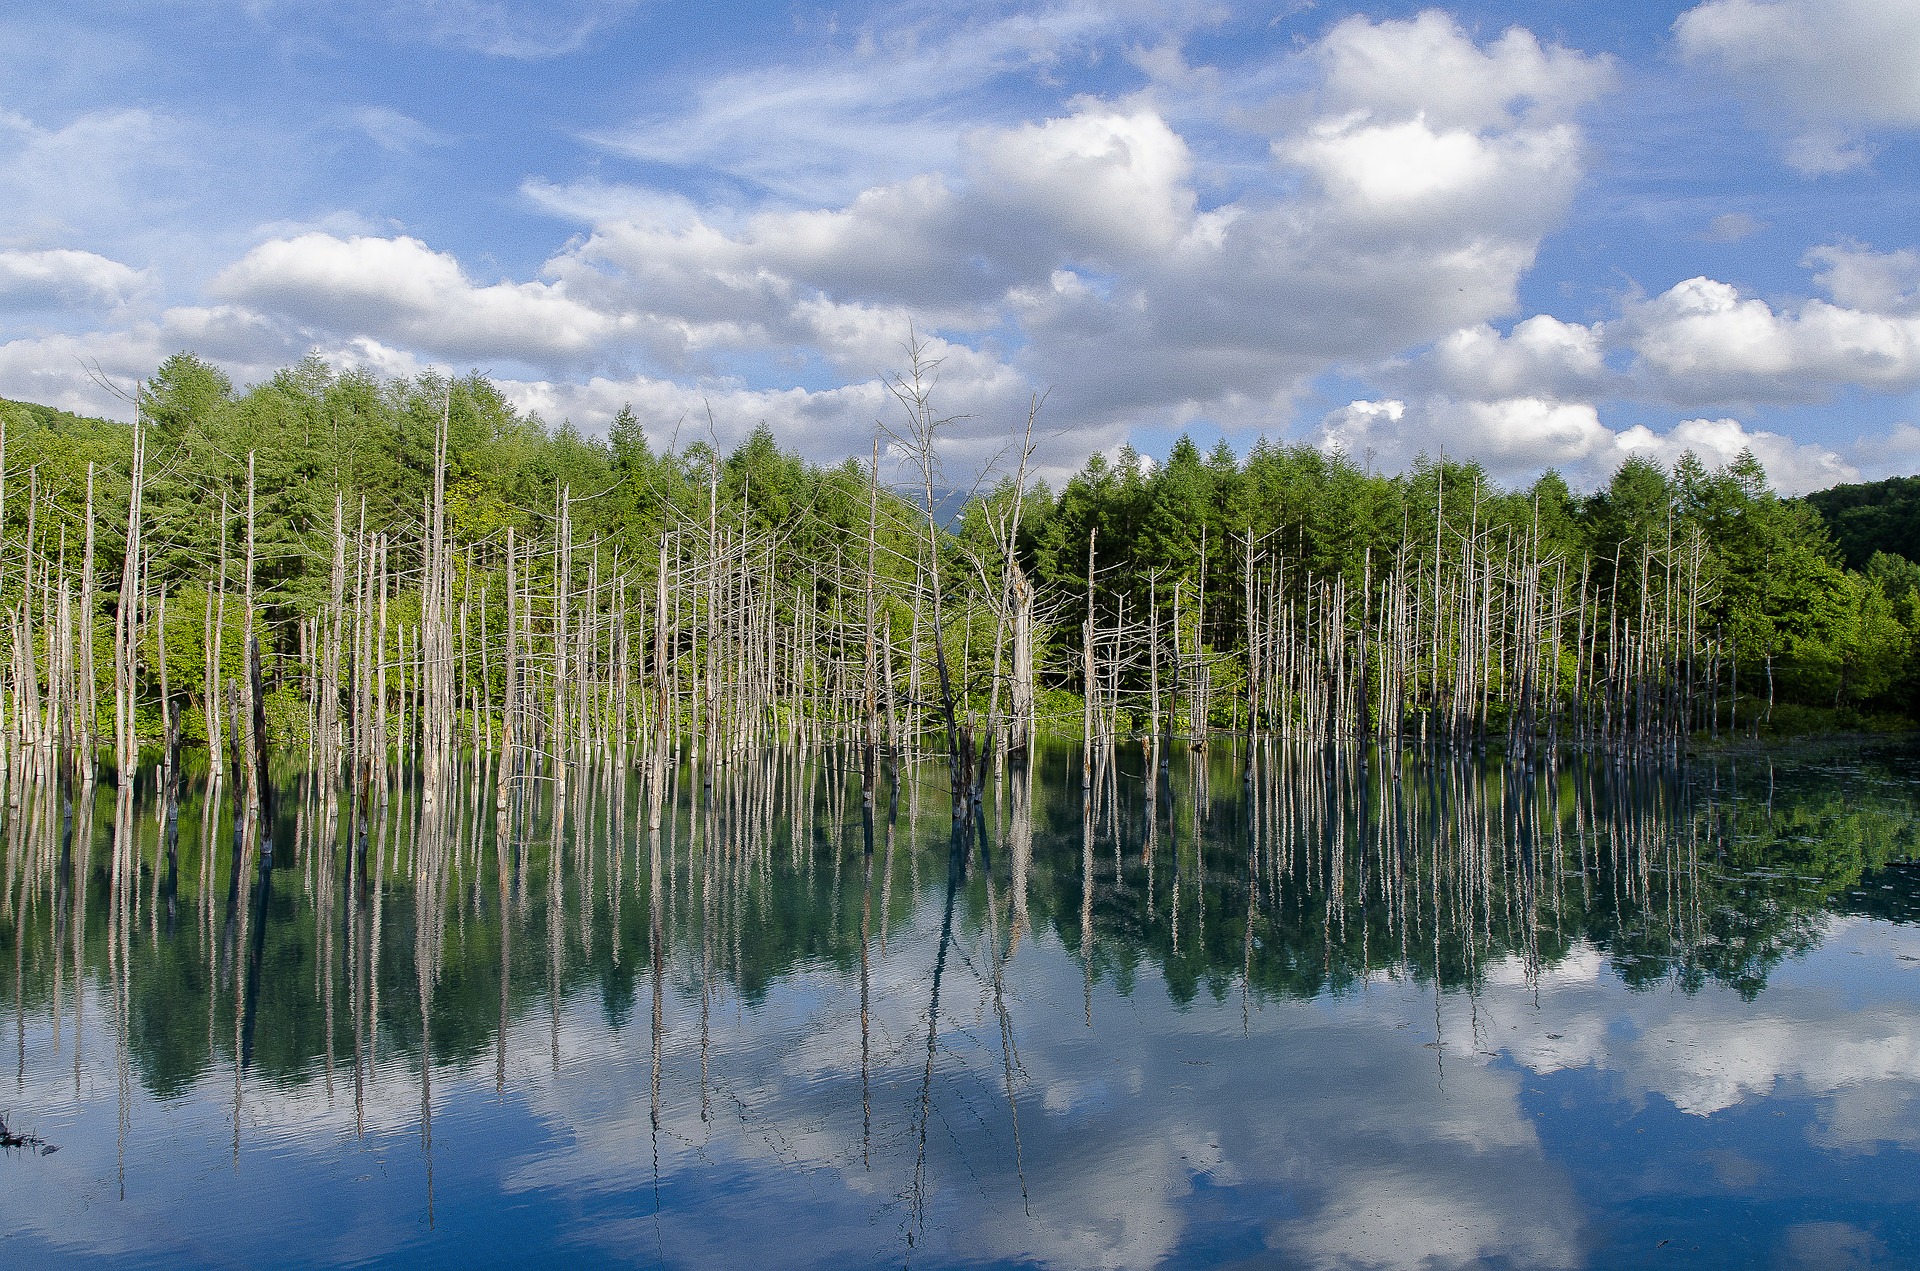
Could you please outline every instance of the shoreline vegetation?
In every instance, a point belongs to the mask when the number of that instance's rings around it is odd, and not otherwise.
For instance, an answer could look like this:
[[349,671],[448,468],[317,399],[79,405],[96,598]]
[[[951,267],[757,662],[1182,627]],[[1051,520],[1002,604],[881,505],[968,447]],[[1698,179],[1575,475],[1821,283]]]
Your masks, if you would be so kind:
[[502,804],[517,781],[566,779],[571,766],[685,748],[695,762],[724,763],[765,742],[855,745],[868,800],[883,759],[944,757],[956,814],[979,805],[981,781],[1044,734],[1086,737],[1086,787],[1099,749],[1132,742],[1159,756],[1224,735],[1380,743],[1389,763],[1408,745],[1527,754],[1568,744],[1655,759],[1744,737],[1892,727],[1920,716],[1920,564],[1883,550],[1850,571],[1813,503],[1776,497],[1751,455],[1715,470],[1687,456],[1670,471],[1636,457],[1586,497],[1549,472],[1524,489],[1502,489],[1474,464],[1434,459],[1394,477],[1309,448],[1258,442],[1244,459],[1180,439],[1165,462],[1095,456],[1056,492],[1030,475],[1041,404],[1013,427],[1009,461],[954,510],[933,386],[939,369],[914,345],[865,459],[822,468],[780,451],[764,425],[726,455],[708,438],[659,450],[627,409],[599,439],[516,412],[484,375],[385,380],[308,359],[243,392],[193,354],[176,354],[134,392],[134,425],[0,402],[0,606],[10,650],[0,664],[0,742],[10,777],[64,771],[89,783],[105,748],[120,773],[157,745],[167,774],[190,744],[271,823],[270,749],[304,750],[309,766],[363,789],[384,782],[396,754],[416,762],[429,798],[463,751],[498,758]]

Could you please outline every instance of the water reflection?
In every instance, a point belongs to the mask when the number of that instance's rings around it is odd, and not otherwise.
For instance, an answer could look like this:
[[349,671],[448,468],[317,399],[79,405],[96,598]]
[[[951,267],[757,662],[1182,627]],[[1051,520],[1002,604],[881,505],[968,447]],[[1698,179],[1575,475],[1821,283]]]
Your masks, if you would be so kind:
[[[261,821],[217,783],[20,787],[7,819],[4,932],[17,1069],[5,1120],[62,1150],[6,1157],[9,1240],[39,1258],[489,1259],[557,1239],[607,1262],[729,1263],[776,1239],[791,1262],[1040,1262],[1125,1265],[1267,1256],[1320,1265],[1450,1265],[1492,1258],[1551,1267],[1630,1261],[1641,1236],[1772,1254],[1828,1246],[1915,1253],[1910,1183],[1851,1184],[1853,1159],[1920,1151],[1920,1031],[1914,1025],[1916,815],[1910,755],[1642,768],[1608,761],[1384,763],[1378,753],[1263,747],[1198,755],[1048,752],[1002,774],[971,821],[952,822],[935,773],[913,770],[864,805],[856,752],[775,750],[707,770],[661,757],[570,771],[565,785],[467,770],[432,802],[404,783],[339,790],[284,773],[277,815]],[[1798,1221],[1820,1204],[1845,1210],[1839,1232]]]

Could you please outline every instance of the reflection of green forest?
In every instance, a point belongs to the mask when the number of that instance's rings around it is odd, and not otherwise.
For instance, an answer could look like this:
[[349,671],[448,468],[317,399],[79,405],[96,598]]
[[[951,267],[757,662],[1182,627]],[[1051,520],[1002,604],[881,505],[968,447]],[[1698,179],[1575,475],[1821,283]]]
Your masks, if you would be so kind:
[[[1120,816],[1097,824],[1092,861],[1095,972],[1128,986],[1143,961],[1158,965],[1176,998],[1222,997],[1244,979],[1254,991],[1299,997],[1347,990],[1368,973],[1401,974],[1455,988],[1478,985],[1488,964],[1512,954],[1534,969],[1553,965],[1583,940],[1608,956],[1616,973],[1633,988],[1671,979],[1688,992],[1713,981],[1755,996],[1777,962],[1816,943],[1825,913],[1855,912],[1898,920],[1915,918],[1920,812],[1894,758],[1769,777],[1769,763],[1697,767],[1686,778],[1576,759],[1551,772],[1524,774],[1495,763],[1408,767],[1398,783],[1317,753],[1278,757],[1262,789],[1291,791],[1290,803],[1270,823],[1255,811],[1233,760],[1214,759],[1205,803],[1196,812],[1193,777],[1179,756],[1158,812],[1156,870],[1151,882],[1139,845],[1146,831],[1139,759],[1121,759]],[[1079,801],[1061,798],[1037,828],[1032,913],[1072,949],[1080,942],[1082,840]],[[1116,871],[1112,823],[1119,827],[1122,863]],[[1183,891],[1175,921],[1172,890],[1176,876]]]
[[[1175,755],[1149,823],[1139,750],[1121,752],[1118,778],[1099,784],[1092,835],[1085,834],[1077,753],[1046,751],[1035,773],[1026,920],[1078,952],[1085,878],[1092,883],[1092,974],[1129,992],[1141,966],[1158,967],[1178,1001],[1235,990],[1295,997],[1346,991],[1370,973],[1472,988],[1500,958],[1549,967],[1583,940],[1604,952],[1627,985],[1722,983],[1754,996],[1778,961],[1813,945],[1828,912],[1913,921],[1920,895],[1920,821],[1897,757],[1774,769],[1764,759],[1697,767],[1685,776],[1576,759],[1531,773],[1498,764],[1410,764],[1396,781],[1350,754],[1275,752],[1260,759],[1253,784],[1224,747],[1206,759]],[[130,985],[128,1039],[134,1068],[152,1091],[172,1095],[246,1050],[248,1065],[278,1080],[319,1080],[330,1045],[336,1080],[349,1080],[356,1046],[417,1064],[423,1031],[419,951],[425,950],[435,1062],[478,1061],[491,1052],[504,1018],[542,1017],[555,996],[598,998],[612,1027],[644,1026],[651,991],[654,847],[639,782],[624,783],[622,807],[592,779],[567,794],[559,836],[548,806],[497,841],[490,791],[456,809],[442,853],[416,842],[419,810],[403,799],[368,820],[369,859],[379,887],[351,883],[345,850],[316,843],[319,808],[290,797],[282,808],[277,867],[263,876],[244,858],[236,886],[231,810],[223,801],[209,841],[198,800],[180,820],[178,874],[170,883],[155,809],[138,804],[131,829],[139,858],[124,893],[124,933],[114,906],[114,795],[103,787],[74,824],[75,857],[63,863],[61,808],[28,798],[12,815],[6,839],[7,906],[0,921],[0,987],[21,1012],[47,1017],[59,976],[64,1029],[72,1030],[73,914],[79,910],[89,1046],[111,1033],[114,937],[124,936]],[[666,979],[692,995],[706,976],[752,1004],[799,967],[858,973],[865,884],[869,941],[944,900],[950,842],[943,799],[900,809],[890,836],[884,796],[868,869],[855,775],[826,762],[771,756],[726,769],[710,794],[682,790],[657,839]],[[991,801],[983,822],[988,867],[973,859],[955,900],[963,929],[1010,923],[1015,828],[1005,800]],[[503,905],[508,948],[505,1001],[501,986]]]

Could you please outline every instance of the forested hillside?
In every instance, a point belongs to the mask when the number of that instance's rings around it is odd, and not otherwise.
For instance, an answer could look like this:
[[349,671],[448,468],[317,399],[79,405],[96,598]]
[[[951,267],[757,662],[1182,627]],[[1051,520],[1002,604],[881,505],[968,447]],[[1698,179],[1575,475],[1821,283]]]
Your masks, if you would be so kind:
[[1920,476],[1893,477],[1876,483],[1841,485],[1807,495],[1805,500],[1819,511],[1833,533],[1842,561],[1851,569],[1868,570],[1874,555],[1884,553],[1901,557],[1910,562],[1920,562]]
[[[1891,557],[1848,570],[1813,501],[1780,500],[1751,458],[1716,472],[1689,458],[1670,472],[1636,459],[1590,497],[1549,474],[1522,491],[1497,488],[1474,464],[1425,462],[1404,475],[1371,474],[1348,458],[1261,441],[1245,458],[1179,441],[1164,464],[1096,457],[1057,491],[1001,473],[948,531],[925,517],[910,419],[882,447],[877,481],[864,458],[823,470],[781,452],[764,429],[724,456],[700,441],[664,454],[625,411],[603,439],[518,414],[486,378],[383,380],[308,360],[244,391],[186,353],[169,359],[142,391],[143,474],[132,518],[133,428],[7,402],[0,579],[13,638],[11,719],[27,711],[98,742],[125,648],[133,729],[157,740],[171,714],[192,738],[207,737],[207,683],[245,685],[245,613],[260,644],[274,736],[298,741],[365,705],[378,737],[404,741],[433,652],[424,587],[441,596],[459,735],[491,746],[495,729],[582,730],[605,746],[635,730],[835,735],[948,736],[1004,737],[1021,723],[1107,737],[1254,727],[1314,735],[1676,736],[1752,727],[1787,705],[1920,714],[1920,568]],[[138,524],[138,571],[124,569],[128,530]],[[444,444],[444,492],[436,492],[436,451]]]

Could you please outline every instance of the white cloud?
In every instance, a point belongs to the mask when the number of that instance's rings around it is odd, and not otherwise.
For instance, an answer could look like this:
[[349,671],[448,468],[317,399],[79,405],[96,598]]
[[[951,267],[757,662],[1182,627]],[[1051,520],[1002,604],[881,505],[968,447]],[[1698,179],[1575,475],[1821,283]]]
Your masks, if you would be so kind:
[[1674,27],[1677,49],[1690,61],[1715,67],[1761,114],[1794,133],[1787,150],[1788,162],[1810,176],[1841,171],[1864,164],[1870,156],[1858,140],[1857,129],[1910,128],[1920,124],[1920,9],[1907,0],[1710,0],[1681,15]]
[[[954,414],[953,463],[990,456],[1036,391],[1052,388],[1048,424],[1071,435],[1049,465],[1118,447],[1134,425],[1208,419],[1230,428],[1272,427],[1311,378],[1333,367],[1360,367],[1508,312],[1542,237],[1561,223],[1583,167],[1573,114],[1611,81],[1609,65],[1511,31],[1482,46],[1438,13],[1403,22],[1342,21],[1316,44],[1272,59],[1297,80],[1266,169],[1215,207],[1203,206],[1197,184],[1202,159],[1149,93],[1127,100],[1077,98],[1061,113],[1001,123],[958,108],[971,92],[1010,75],[1026,77],[1141,30],[1169,38],[1214,18],[1205,5],[1170,15],[1157,8],[1067,6],[972,20],[906,13],[865,44],[809,67],[724,78],[672,125],[626,130],[620,147],[637,156],[706,168],[780,191],[784,201],[719,213],[678,196],[601,181],[522,181],[528,202],[590,228],[549,259],[538,280],[477,281],[455,256],[383,225],[282,226],[219,272],[209,292],[273,336],[346,363],[399,369],[424,362],[495,363],[528,402],[596,428],[612,413],[612,384],[664,422],[701,397],[746,426],[762,417],[811,456],[837,458],[870,435],[884,370],[899,366],[908,330],[917,329],[943,361],[939,408]],[[411,118],[370,107],[356,121],[384,145],[426,142]],[[148,333],[128,333],[126,351],[147,348]],[[1263,66],[1246,83],[1273,83]]]
[[596,132],[590,140],[622,155],[718,175],[793,206],[845,203],[866,188],[957,165],[964,135],[985,122],[969,105],[978,89],[1001,82],[1042,80],[1061,61],[1147,34],[1173,39],[1219,17],[1209,0],[1186,0],[1170,5],[1138,0],[1102,5],[1061,2],[1001,13],[920,5],[895,6],[884,25],[863,25],[843,47],[828,47],[800,63],[734,72],[688,88],[692,109]]
[[[782,445],[816,462],[830,463],[867,450],[878,423],[899,423],[901,406],[878,377],[823,389],[751,387],[729,378],[707,378],[688,383],[648,375],[619,379],[595,376],[585,382],[495,379],[505,395],[521,411],[535,411],[552,423],[564,418],[597,424],[630,405],[655,447],[706,438],[710,419],[715,438],[724,449],[740,442],[759,424],[767,424]],[[1028,386],[1012,369],[958,346],[929,340],[926,355],[944,361],[938,369],[940,413],[956,417],[940,433],[939,456],[950,479],[964,484],[1001,455],[1012,427],[1025,418]],[[1044,447],[1038,461],[1041,475],[1056,479],[1071,473],[1085,456],[1083,437],[1063,446]],[[893,332],[876,332],[892,362],[904,359],[905,324],[892,342]]]
[[38,251],[0,251],[0,310],[48,309],[58,307],[114,307],[125,304],[145,283],[143,272],[94,253],[71,249],[53,249]]
[[1558,469],[1576,489],[1597,489],[1629,456],[1642,455],[1669,467],[1688,452],[1717,467],[1750,450],[1762,464],[1776,490],[1794,494],[1859,478],[1861,469],[1837,452],[1764,430],[1750,430],[1736,420],[1687,420],[1660,434],[1640,424],[1616,431],[1605,424],[1593,404],[1524,397],[1485,401],[1436,396],[1413,400],[1355,401],[1325,416],[1313,437],[1316,444],[1378,467],[1405,468],[1419,455],[1477,460],[1498,480],[1524,484],[1548,468]]
[[1518,323],[1503,337],[1489,323],[1459,330],[1439,341],[1420,367],[1420,375],[1453,396],[1493,399],[1530,395],[1557,398],[1590,398],[1602,394],[1614,376],[1606,364],[1600,327],[1564,322],[1547,315],[1536,315]]
[[26,245],[36,241],[67,241],[144,223],[138,211],[168,197],[174,184],[163,173],[179,142],[178,129],[168,120],[145,109],[89,111],[60,127],[45,127],[21,115],[0,109],[0,202],[7,210],[5,237],[14,244]]
[[1590,469],[1616,466],[1625,454],[1614,453],[1615,435],[1601,423],[1593,406],[1526,397],[1497,401],[1457,401],[1438,397],[1406,402],[1398,400],[1356,401],[1329,414],[1320,424],[1316,444],[1376,467],[1403,469],[1419,456],[1477,460],[1500,479],[1524,481],[1548,467],[1558,467],[1573,483],[1596,485]]
[[1805,176],[1812,177],[1832,175],[1864,168],[1871,162],[1875,151],[1868,143],[1831,130],[1818,130],[1803,133],[1788,140],[1784,149],[1784,156],[1788,164]]
[[422,148],[446,145],[449,139],[444,134],[399,111],[384,106],[366,106],[350,111],[349,118],[354,126],[361,130],[380,148],[394,154],[407,154]]
[[1843,243],[1817,247],[1808,253],[1805,263],[1820,266],[1813,278],[1840,306],[1883,314],[1911,314],[1920,311],[1920,253],[1911,248],[1879,253],[1856,243]]
[[1067,254],[1115,265],[1171,250],[1189,230],[1197,202],[1189,183],[1193,164],[1185,143],[1158,115],[1144,110],[1126,114],[1091,107],[1064,118],[970,136],[967,172],[986,217],[1004,216],[1031,227],[1038,236],[1059,243]]
[[1709,242],[1728,243],[1741,241],[1759,232],[1765,226],[1756,218],[1746,212],[1730,212],[1714,216],[1710,222],[1704,236]]
[[532,206],[552,216],[589,225],[611,222],[644,224],[663,228],[684,229],[698,223],[703,212],[685,195],[591,178],[561,183],[534,176],[522,182],[519,192]]
[[[1646,453],[1669,463],[1689,450],[1718,463],[1751,448],[1782,490],[1798,492],[1914,464],[1908,425],[1838,450],[1747,427],[1716,412],[1823,401],[1847,387],[1899,394],[1920,385],[1920,257],[1911,249],[1880,252],[1857,243],[1817,247],[1805,257],[1816,284],[1833,298],[1776,306],[1709,277],[1690,278],[1649,299],[1628,299],[1617,318],[1586,324],[1535,314],[1503,333],[1487,322],[1460,328],[1412,359],[1387,364],[1380,373],[1392,397],[1352,403],[1322,420],[1317,437],[1358,457],[1370,451],[1392,465],[1447,442],[1450,454],[1483,459],[1492,470],[1520,479],[1553,465],[1587,486],[1604,481],[1627,453]],[[1600,406],[1612,401],[1717,413],[1683,420],[1661,433],[1641,424],[1618,430],[1602,422]]]
[[[292,137],[252,118],[216,123],[154,107],[96,108],[36,120],[0,106],[0,250],[72,249],[97,253],[149,275],[154,295],[139,298],[196,304],[204,299],[197,287],[258,236],[260,222],[284,215],[291,193],[309,174],[304,162],[287,159],[288,152],[312,146],[311,136]],[[303,190],[294,203],[306,210]]]
[[1858,457],[1863,477],[1872,481],[1892,476],[1920,475],[1920,427],[1903,421],[1881,436],[1858,438],[1852,448]]
[[94,381],[95,369],[124,387],[149,376],[167,356],[184,348],[223,365],[240,382],[263,379],[305,353],[308,347],[297,335],[264,316],[238,305],[178,307],[116,330],[22,338],[0,344],[0,395],[48,404],[77,413],[123,419],[129,414],[126,402]]
[[1325,68],[1321,108],[1332,116],[1351,112],[1369,119],[1396,121],[1423,115],[1439,130],[1479,131],[1507,126],[1522,118],[1563,119],[1603,93],[1614,81],[1611,61],[1558,47],[1543,48],[1533,34],[1516,26],[1483,48],[1466,39],[1453,17],[1432,8],[1409,20],[1374,22],[1359,15],[1343,20],[1323,37],[1314,53]]
[[1360,226],[1402,226],[1415,235],[1436,222],[1450,229],[1470,219],[1484,223],[1490,232],[1524,233],[1558,220],[1580,176],[1578,134],[1568,125],[1487,136],[1461,129],[1436,130],[1425,116],[1400,123],[1360,125],[1352,117],[1322,122],[1309,136],[1276,143],[1276,153],[1307,170],[1326,191],[1336,207]]
[[477,286],[467,279],[455,258],[411,238],[340,237],[315,232],[261,244],[221,274],[212,287],[216,294],[285,317],[306,328],[343,337],[363,335],[460,360],[502,358],[536,362],[584,360],[624,324],[620,318],[593,311],[568,299],[561,285],[530,282]]
[[[526,186],[527,196],[556,211],[607,217],[546,267],[572,299],[602,312],[641,315],[632,333],[655,372],[731,375],[749,353],[821,362],[847,376],[894,364],[909,319],[954,341],[949,357],[976,363],[962,379],[997,384],[994,401],[1019,402],[1040,385],[1053,389],[1050,410],[1086,450],[1116,446],[1134,424],[1209,418],[1231,427],[1270,426],[1309,378],[1335,365],[1363,364],[1506,311],[1543,235],[1561,222],[1581,171],[1581,138],[1564,117],[1609,81],[1607,65],[1510,33],[1483,50],[1454,24],[1431,15],[1410,23],[1344,23],[1296,62],[1329,75],[1334,114],[1313,114],[1272,144],[1279,168],[1226,204],[1200,207],[1190,145],[1145,98],[1123,105],[1083,98],[1064,116],[964,133],[945,171],[937,147],[920,174],[868,187],[841,204],[728,219],[602,187]],[[1431,57],[1440,68],[1412,92],[1390,66]],[[1378,112],[1354,112],[1370,76],[1390,98]],[[969,64],[998,64],[991,50]]]
[[1615,444],[1621,451],[1649,456],[1670,467],[1688,452],[1714,466],[1723,466],[1747,450],[1760,462],[1774,488],[1784,494],[1797,494],[1860,478],[1859,469],[1848,457],[1818,444],[1804,443],[1768,430],[1751,430],[1735,419],[1685,419],[1663,434],[1638,424],[1619,433]]
[[1682,55],[1716,63],[1745,87],[1774,98],[1807,118],[1874,125],[1920,126],[1920,10],[1905,0],[1710,0],[1681,15],[1673,28]]
[[1652,300],[1629,306],[1612,337],[1633,350],[1646,372],[1674,400],[1683,402],[1794,401],[1820,400],[1840,385],[1856,385],[1888,391],[1904,390],[1920,383],[1920,317],[1864,311],[1817,300],[1806,301],[1796,312],[1779,312],[1759,298],[1743,297],[1735,287],[1702,276],[1683,281]]
[[1406,390],[1405,396],[1355,401],[1327,415],[1312,433],[1315,443],[1388,468],[1403,467],[1422,453],[1477,459],[1503,480],[1525,481],[1552,466],[1581,488],[1600,486],[1629,454],[1645,455],[1669,466],[1687,452],[1720,465],[1749,450],[1783,493],[1920,470],[1920,433],[1907,423],[1840,447],[1804,442],[1727,417],[1686,418],[1661,432],[1640,423],[1618,428],[1602,421],[1601,402],[1626,400],[1666,405],[1760,403],[1773,405],[1823,399],[1844,385],[1900,392],[1920,382],[1920,317],[1911,316],[1911,252],[1878,253],[1852,247],[1821,249],[1808,257],[1823,267],[1817,279],[1837,297],[1895,312],[1851,308],[1816,300],[1786,313],[1710,279],[1692,279],[1651,300],[1629,304],[1620,319],[1586,326],[1537,314],[1504,335],[1485,323],[1455,331],[1414,361],[1389,367],[1384,378]]
[[[525,404],[596,429],[629,397],[654,428],[711,403],[737,432],[765,418],[786,443],[824,460],[862,449],[911,329],[944,360],[940,407],[954,414],[953,458],[989,456],[1037,390],[1051,389],[1046,423],[1064,433],[1050,467],[1116,448],[1140,425],[1276,430],[1318,375],[1376,376],[1380,391],[1322,422],[1319,437],[1392,465],[1439,441],[1515,475],[1553,464],[1598,481],[1630,450],[1751,443],[1788,482],[1888,461],[1855,446],[1858,461],[1721,419],[1748,406],[1818,400],[1848,386],[1898,392],[1920,382],[1914,256],[1840,243],[1807,256],[1828,299],[1772,304],[1702,276],[1589,324],[1538,314],[1499,330],[1545,237],[1561,226],[1586,170],[1578,114],[1614,83],[1613,65],[1512,30],[1481,43],[1439,11],[1404,21],[1341,20],[1314,43],[1233,72],[1185,65],[1176,34],[1212,19],[1203,7],[1172,16],[1065,6],[1014,19],[906,15],[859,48],[818,53],[822,65],[724,79],[672,125],[622,133],[629,152],[753,181],[781,197],[734,209],[615,180],[521,181],[528,204],[587,227],[529,279],[480,280],[450,252],[363,218],[280,225],[217,274],[206,311],[232,327],[233,373],[281,347],[396,373],[433,362],[492,366]],[[1177,33],[1141,61],[1160,68],[1154,87],[1127,99],[1078,98],[1055,114],[998,123],[960,109],[968,93],[1008,75],[1029,75],[1148,27]],[[1179,119],[1179,91],[1248,97],[1287,86],[1265,114],[1267,164],[1217,185],[1217,131]],[[1659,433],[1604,424],[1600,405],[1623,398],[1703,416]],[[190,327],[184,305],[100,345],[130,361],[163,333]],[[411,117],[369,107],[357,122],[389,146],[431,142]],[[807,155],[814,129],[841,135],[843,147]],[[27,375],[34,346],[15,342],[11,365]],[[766,132],[736,155],[726,148],[752,127]],[[1721,238],[1751,231],[1745,220],[1715,225]],[[816,182],[811,163],[840,167]]]

